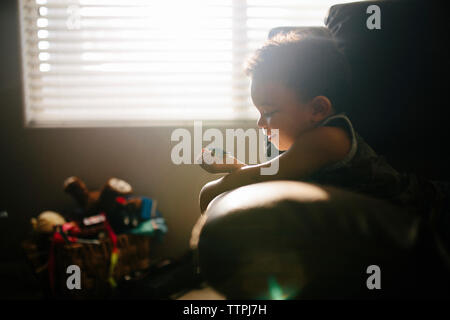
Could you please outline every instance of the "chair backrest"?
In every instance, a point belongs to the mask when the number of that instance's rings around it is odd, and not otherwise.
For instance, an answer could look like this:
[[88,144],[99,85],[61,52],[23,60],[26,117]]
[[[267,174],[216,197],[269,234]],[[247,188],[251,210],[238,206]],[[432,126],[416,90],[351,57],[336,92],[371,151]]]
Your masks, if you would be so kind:
[[[356,129],[379,154],[384,155],[393,166],[402,171],[414,172],[429,178],[449,180],[450,176],[450,162],[446,150],[448,130],[446,125],[448,110],[445,97],[448,80],[438,74],[450,68],[444,49],[444,39],[448,38],[446,31],[441,25],[445,19],[440,20],[437,14],[439,9],[430,1],[363,1],[332,6],[325,21],[327,27],[278,27],[270,31],[269,38],[280,32],[295,30],[321,36],[331,35],[348,60],[352,70],[353,86],[353,104],[346,109]],[[381,29],[368,29],[366,20],[372,15],[366,11],[371,4],[380,7]]]

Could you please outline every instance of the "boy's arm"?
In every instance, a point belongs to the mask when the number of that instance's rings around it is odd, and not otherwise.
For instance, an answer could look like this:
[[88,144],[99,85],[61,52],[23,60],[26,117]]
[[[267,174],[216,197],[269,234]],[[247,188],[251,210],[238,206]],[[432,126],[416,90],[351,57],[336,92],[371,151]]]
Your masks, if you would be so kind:
[[[254,183],[275,180],[292,180],[301,179],[307,177],[319,169],[327,165],[343,159],[348,153],[351,146],[350,139],[345,130],[337,127],[319,127],[302,134],[287,151],[275,158],[267,162],[257,165],[245,166],[217,180],[210,182],[203,187],[200,193],[200,206],[202,214],[206,209],[208,204],[218,195],[224,192],[246,185]],[[273,175],[261,175],[260,168],[273,166],[275,161],[278,161],[278,172]]]

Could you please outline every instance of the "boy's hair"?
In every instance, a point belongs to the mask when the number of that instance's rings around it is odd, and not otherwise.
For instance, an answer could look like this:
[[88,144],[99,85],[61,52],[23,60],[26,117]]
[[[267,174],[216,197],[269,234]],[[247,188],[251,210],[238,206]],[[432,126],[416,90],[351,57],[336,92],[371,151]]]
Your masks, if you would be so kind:
[[326,96],[331,102],[336,112],[344,111],[350,97],[350,72],[348,64],[345,58],[338,48],[333,39],[323,36],[314,36],[309,34],[292,31],[284,34],[279,34],[268,40],[247,61],[245,67],[245,73],[249,76],[265,81],[281,83],[297,92],[300,100],[306,102],[317,96]]

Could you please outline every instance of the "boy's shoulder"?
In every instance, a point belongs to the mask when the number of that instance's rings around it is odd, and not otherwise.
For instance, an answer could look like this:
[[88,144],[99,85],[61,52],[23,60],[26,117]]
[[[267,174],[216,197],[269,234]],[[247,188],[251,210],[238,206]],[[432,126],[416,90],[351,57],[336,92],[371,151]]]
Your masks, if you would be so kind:
[[313,148],[318,149],[327,150],[325,151],[334,157],[332,158],[342,159],[346,157],[350,151],[352,145],[352,141],[351,137],[347,131],[343,128],[338,126],[319,126],[307,132],[307,135],[309,142]]

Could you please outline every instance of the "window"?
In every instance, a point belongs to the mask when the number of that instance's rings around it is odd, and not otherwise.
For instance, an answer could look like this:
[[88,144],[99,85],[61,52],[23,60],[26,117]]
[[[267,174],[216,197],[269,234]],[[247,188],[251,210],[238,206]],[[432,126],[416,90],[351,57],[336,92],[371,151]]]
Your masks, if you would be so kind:
[[24,85],[25,117],[26,124],[30,126],[59,126],[160,124],[196,120],[237,120],[256,119],[256,111],[251,106],[249,91],[249,79],[244,75],[242,66],[247,56],[263,42],[271,28],[284,25],[322,25],[328,9],[335,1],[316,0],[312,1],[286,0],[269,1],[257,0],[166,0],[162,1],[126,0],[19,0],[19,7],[21,26]]

